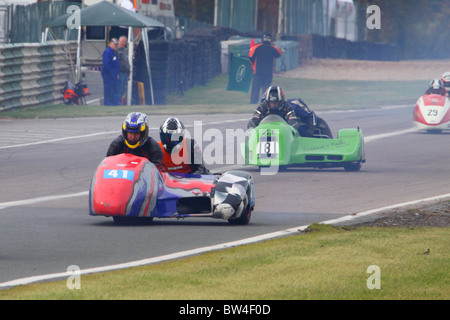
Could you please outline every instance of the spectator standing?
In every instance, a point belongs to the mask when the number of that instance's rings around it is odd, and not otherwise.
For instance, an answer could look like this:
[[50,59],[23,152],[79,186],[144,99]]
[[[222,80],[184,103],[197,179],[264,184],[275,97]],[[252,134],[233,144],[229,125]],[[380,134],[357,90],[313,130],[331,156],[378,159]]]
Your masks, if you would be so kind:
[[117,84],[117,93],[119,101],[119,104],[122,104],[123,97],[126,93],[127,83],[129,79],[130,73],[130,67],[127,48],[126,46],[127,42],[127,37],[121,36],[118,43],[118,48],[117,50],[120,63],[119,66],[119,70]]
[[265,34],[262,38],[262,42],[250,48],[249,55],[251,64],[254,65],[254,74],[251,93],[250,102],[252,104],[258,104],[261,97],[261,89],[263,93],[271,84],[273,76],[273,68],[274,60],[282,55],[282,51],[272,43],[271,34]]
[[111,106],[118,105],[117,88],[117,82],[119,70],[119,66],[120,62],[116,49],[118,45],[118,41],[116,38],[112,38],[108,46],[103,53],[103,67],[101,72],[103,80],[104,88],[104,105]]

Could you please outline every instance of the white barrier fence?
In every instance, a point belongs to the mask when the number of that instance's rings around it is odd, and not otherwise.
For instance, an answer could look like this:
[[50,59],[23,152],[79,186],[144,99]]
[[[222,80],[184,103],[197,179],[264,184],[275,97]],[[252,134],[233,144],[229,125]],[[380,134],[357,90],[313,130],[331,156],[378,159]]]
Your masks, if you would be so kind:
[[76,46],[76,42],[54,41],[46,43],[31,43],[9,44],[0,45],[0,111],[24,107],[62,103],[63,96],[62,91],[64,84],[69,78],[71,71],[71,65],[75,63],[73,51]]

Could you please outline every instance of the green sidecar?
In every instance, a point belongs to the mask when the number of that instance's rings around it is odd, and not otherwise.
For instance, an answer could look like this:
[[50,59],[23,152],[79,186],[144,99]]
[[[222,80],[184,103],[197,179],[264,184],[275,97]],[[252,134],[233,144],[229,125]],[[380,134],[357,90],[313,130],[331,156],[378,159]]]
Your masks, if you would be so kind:
[[256,128],[251,129],[246,138],[245,143],[241,145],[241,151],[245,165],[253,165],[263,168],[267,167],[279,169],[283,169],[289,167],[306,167],[323,168],[342,167],[347,171],[359,171],[363,162],[365,162],[364,145],[364,139],[363,134],[360,128],[343,129],[339,130],[337,138],[329,138],[326,136],[303,137],[299,135],[298,131],[288,124],[280,117],[276,115],[269,115],[263,119]]

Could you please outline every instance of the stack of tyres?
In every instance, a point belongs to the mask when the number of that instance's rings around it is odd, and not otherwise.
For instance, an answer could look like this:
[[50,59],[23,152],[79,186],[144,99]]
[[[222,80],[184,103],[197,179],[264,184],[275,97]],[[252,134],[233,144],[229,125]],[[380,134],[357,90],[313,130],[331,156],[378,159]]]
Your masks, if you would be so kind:
[[[169,54],[170,42],[163,40],[155,40],[149,42],[150,55],[150,59],[152,82],[154,97],[154,103],[158,105],[162,105],[166,103],[167,89],[168,80],[169,62]],[[151,96],[146,94],[146,100],[146,101],[150,101],[147,96]]]
[[[197,85],[205,85],[217,76],[221,74],[221,50],[220,41],[226,39],[231,35],[237,32],[229,28],[215,27],[198,29],[193,32],[186,35],[181,39],[174,39],[173,41],[157,40],[153,40],[149,42],[150,61],[152,82],[155,104],[165,104],[167,95],[170,94],[178,94],[183,95],[185,91]],[[151,104],[151,99],[150,82],[148,76],[143,47],[141,46],[136,49],[135,80],[139,81],[144,83],[146,104]]]
[[179,62],[180,64],[179,68],[180,76],[179,76],[181,83],[179,89],[182,92],[193,87],[194,85],[192,78],[192,68],[194,58],[194,54],[192,48],[186,40],[182,39],[183,40],[179,40],[178,47],[179,45],[180,58]]
[[181,46],[179,41],[174,41],[170,43],[170,47],[168,61],[168,69],[167,92],[169,94],[174,93],[178,93],[183,94],[181,75],[182,73],[181,66],[182,68],[182,55],[180,51]]
[[187,38],[186,40],[191,50],[192,54],[192,63],[190,67],[187,76],[188,80],[189,78],[189,83],[193,86],[202,84],[202,76],[201,71],[202,73],[201,58],[200,59],[201,51],[201,41],[197,38]]
[[[169,42],[167,41],[154,40],[149,42],[149,50],[152,82],[152,86],[154,97],[154,104],[165,104],[166,96],[168,62]],[[134,78],[137,82],[142,82],[144,87],[145,99],[145,104],[150,105],[152,102],[152,98],[145,54],[145,50],[141,41],[135,51],[135,56],[133,68],[135,73]],[[133,104],[139,104],[137,96],[133,94]],[[133,90],[133,92],[137,92],[137,90]]]

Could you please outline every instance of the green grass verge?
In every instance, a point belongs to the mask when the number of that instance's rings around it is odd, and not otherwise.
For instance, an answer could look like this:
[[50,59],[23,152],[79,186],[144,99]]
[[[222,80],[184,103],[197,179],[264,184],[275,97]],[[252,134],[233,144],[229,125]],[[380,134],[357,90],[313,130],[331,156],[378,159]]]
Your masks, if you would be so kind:
[[[81,276],[81,288],[68,290],[67,280],[15,287],[0,291],[0,299],[160,299],[177,300],[181,299],[236,300],[248,299],[252,300],[331,299],[450,299],[450,280],[448,276],[450,239],[447,228],[422,227],[418,228],[333,227],[328,225],[314,224],[308,228],[306,233],[200,255],[184,259],[130,269]],[[366,283],[375,284],[371,277],[376,275],[367,268],[374,265],[379,267],[380,289],[369,289]]]
[[[234,113],[245,113],[250,117],[256,106],[248,104],[250,93],[246,93],[226,90],[228,79],[228,75],[221,75],[204,86],[197,86],[185,92],[183,96],[175,95],[168,96],[166,105],[109,107],[96,105],[78,106],[68,106],[62,105],[31,107],[23,109],[11,110],[0,112],[0,117],[23,118],[29,119],[38,118],[48,118],[106,116],[123,116],[133,111],[140,111],[149,114],[172,114],[176,115],[189,114]],[[301,97],[313,110],[350,109],[361,109],[374,108],[384,105],[413,105],[421,93],[425,91],[427,85],[426,81],[328,81],[305,79],[294,79],[276,76],[273,83],[282,87],[287,98]]]

